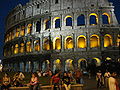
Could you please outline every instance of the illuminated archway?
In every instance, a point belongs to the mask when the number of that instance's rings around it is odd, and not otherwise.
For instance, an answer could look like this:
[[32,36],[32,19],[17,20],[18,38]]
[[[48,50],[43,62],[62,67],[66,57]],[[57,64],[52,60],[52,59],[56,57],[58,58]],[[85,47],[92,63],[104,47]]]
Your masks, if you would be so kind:
[[40,41],[39,40],[35,40],[34,42],[35,46],[34,47],[35,51],[40,51]]
[[44,50],[50,50],[50,42],[48,38],[44,38],[44,41],[43,46]]
[[118,35],[117,40],[117,45],[119,48],[120,44],[120,35]]
[[23,36],[25,35],[25,27],[23,25],[21,29],[20,35]]
[[98,15],[96,13],[92,13],[88,16],[90,17],[89,21],[90,19],[90,25],[97,25],[98,23]]
[[50,66],[50,61],[49,60],[45,60],[44,62],[43,60],[42,66],[42,70],[43,72],[49,70],[50,68],[49,64]]
[[19,50],[19,46],[20,45],[16,44],[14,50],[14,54],[18,54]]
[[60,28],[60,17],[55,17],[54,19],[54,23],[53,23],[55,28]]
[[91,48],[98,47],[100,46],[100,42],[99,37],[98,35],[92,35],[90,38],[90,46]]
[[67,36],[65,39],[65,49],[68,49],[73,48],[73,40],[71,36]]
[[85,25],[85,17],[82,13],[79,17],[78,15],[77,22],[77,26],[81,26]]
[[78,35],[77,42],[77,47],[80,48],[86,48],[86,37],[84,35],[80,35],[79,37]]
[[65,71],[73,71],[74,69],[73,64],[73,60],[69,59],[65,61]]
[[66,26],[72,26],[72,17],[70,16],[66,16],[65,18]]
[[104,47],[107,47],[112,46],[112,39],[111,35],[107,34],[104,36]]
[[19,37],[20,31],[20,29],[18,27],[16,30],[16,37]]
[[27,34],[31,34],[32,32],[32,24],[28,24],[27,29]]
[[54,63],[53,68],[53,72],[60,70],[61,70],[61,63],[60,59],[58,59],[53,62]]
[[105,24],[110,24],[110,15],[107,13],[103,13],[102,16],[102,23]]
[[110,57],[106,57],[106,61],[112,60]]
[[57,50],[61,49],[61,41],[59,37],[56,37],[53,41],[53,49],[57,49]]
[[24,43],[21,43],[20,46],[20,53],[24,53]]
[[46,19],[44,22],[45,26],[45,30],[50,29],[51,25],[51,20],[50,19]]
[[93,61],[91,62],[96,64],[96,66],[100,66],[101,64],[101,60],[98,58],[94,58],[92,59]]
[[82,58],[78,60],[78,69],[82,70],[80,71],[85,71],[87,67],[87,63],[86,59]]
[[32,51],[31,42],[29,40],[26,45],[26,50],[27,52],[31,52]]

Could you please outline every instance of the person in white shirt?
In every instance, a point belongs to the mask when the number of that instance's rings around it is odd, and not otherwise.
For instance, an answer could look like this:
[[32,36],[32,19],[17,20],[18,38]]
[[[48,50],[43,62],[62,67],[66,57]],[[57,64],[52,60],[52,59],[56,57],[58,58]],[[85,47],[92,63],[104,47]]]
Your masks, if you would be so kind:
[[108,87],[108,80],[111,75],[110,76],[110,72],[106,71],[106,73],[104,75],[105,83],[105,87]]

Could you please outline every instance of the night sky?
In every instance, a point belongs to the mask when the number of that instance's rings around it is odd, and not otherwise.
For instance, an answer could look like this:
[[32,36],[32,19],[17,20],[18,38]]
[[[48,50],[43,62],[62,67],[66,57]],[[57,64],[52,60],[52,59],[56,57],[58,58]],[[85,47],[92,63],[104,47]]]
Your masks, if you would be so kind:
[[[3,53],[2,55],[3,51],[3,47],[4,43],[3,44],[4,38],[4,34],[5,28],[4,30],[5,24],[5,19],[10,10],[14,8],[14,7],[20,3],[23,5],[26,5],[24,4],[30,0],[0,0],[0,59],[4,58],[3,57]],[[108,1],[113,2],[113,4],[115,7],[115,13],[118,21],[120,24],[120,0],[110,0]]]

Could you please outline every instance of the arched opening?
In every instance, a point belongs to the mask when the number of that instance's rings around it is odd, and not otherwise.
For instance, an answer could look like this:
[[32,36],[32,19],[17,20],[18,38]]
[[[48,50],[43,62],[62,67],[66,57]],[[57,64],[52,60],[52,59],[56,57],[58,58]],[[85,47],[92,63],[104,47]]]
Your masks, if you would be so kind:
[[91,63],[95,63],[95,64],[97,67],[101,65],[101,60],[98,58],[93,58]]
[[78,62],[78,69],[80,69],[82,71],[86,71],[87,66],[87,62],[86,59],[82,58],[83,59],[79,59]]
[[99,47],[100,46],[99,37],[98,35],[92,35],[90,38],[90,47],[92,48]]
[[21,43],[20,46],[20,53],[24,53],[24,43]]
[[45,20],[45,30],[50,29],[51,25],[51,23],[50,19],[46,19],[48,20]]
[[20,29],[18,27],[16,30],[16,37],[19,37]]
[[120,35],[118,35],[117,40],[117,45],[119,48],[120,44]]
[[82,13],[77,19],[77,26],[81,26],[85,25],[85,17]]
[[67,36],[65,40],[65,49],[69,49],[73,48],[73,40],[71,36]]
[[105,24],[110,24],[110,15],[106,13],[103,13],[102,16],[102,23]]
[[67,61],[66,59],[65,66],[65,71],[73,71],[74,69],[73,64],[73,60],[69,59]]
[[45,60],[44,62],[43,60],[42,67],[42,71],[44,72],[50,69],[50,65],[49,67],[50,63],[50,61],[49,60]]
[[32,50],[31,43],[32,42],[28,41],[26,46],[26,50],[27,52],[31,52]]
[[19,49],[19,45],[17,44],[16,43],[14,50],[14,54],[18,54]]
[[70,16],[66,16],[65,18],[66,22],[66,26],[72,26],[72,17]]
[[58,59],[53,62],[54,63],[53,68],[53,72],[58,71],[62,70],[61,69],[61,63],[60,59]]
[[77,39],[77,47],[80,48],[86,48],[86,37],[84,35],[80,35]]
[[107,34],[104,36],[104,47],[107,47],[112,46],[112,39],[111,35]]
[[40,41],[39,40],[35,40],[34,43],[35,44],[34,49],[36,51],[40,51]]
[[12,36],[12,40],[13,40],[15,35],[14,36],[14,31],[12,31],[12,35],[10,36]]
[[60,28],[60,17],[56,17],[55,16],[54,21],[55,28]]
[[45,37],[43,46],[44,50],[50,50],[50,42],[48,38],[46,38]]
[[25,35],[25,27],[23,26],[22,25],[20,35],[23,36]]
[[53,49],[60,50],[61,48],[61,41],[59,37],[56,37],[53,42]]
[[28,24],[27,29],[27,34],[31,34],[32,32],[32,24]]
[[90,25],[97,25],[98,23],[98,15],[94,13],[92,13],[89,15],[90,19]]
[[37,21],[36,26],[36,32],[40,32],[41,30],[41,22],[39,21]]

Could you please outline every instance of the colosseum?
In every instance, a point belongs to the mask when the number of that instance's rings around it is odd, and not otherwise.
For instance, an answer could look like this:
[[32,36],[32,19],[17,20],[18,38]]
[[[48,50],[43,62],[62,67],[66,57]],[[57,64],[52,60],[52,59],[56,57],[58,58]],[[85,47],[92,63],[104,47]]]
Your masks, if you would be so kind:
[[101,65],[106,60],[111,60],[115,62],[120,62],[119,52],[120,36],[119,32],[120,30],[120,26],[117,21],[116,17],[114,13],[114,7],[111,2],[108,2],[108,0],[31,0],[23,6],[21,4],[17,5],[8,15],[6,19],[6,25],[4,51],[4,56],[3,63],[4,67],[14,71],[19,71],[30,72],[38,70],[44,71],[50,69],[54,72],[56,70],[68,71],[69,70],[79,69],[85,71],[88,66],[92,64],[96,65],[96,67]]

